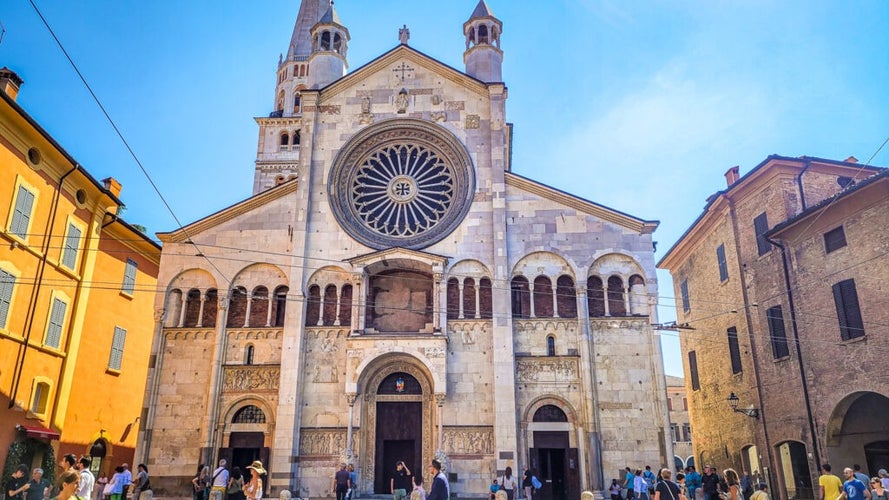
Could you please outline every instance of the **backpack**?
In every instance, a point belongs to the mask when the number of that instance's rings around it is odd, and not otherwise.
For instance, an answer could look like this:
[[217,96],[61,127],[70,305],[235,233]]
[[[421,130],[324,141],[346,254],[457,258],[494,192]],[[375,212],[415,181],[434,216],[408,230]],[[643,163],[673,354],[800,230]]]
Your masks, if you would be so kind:
[[532,476],[531,479],[532,486],[537,490],[541,489],[542,488],[542,484],[536,476]]

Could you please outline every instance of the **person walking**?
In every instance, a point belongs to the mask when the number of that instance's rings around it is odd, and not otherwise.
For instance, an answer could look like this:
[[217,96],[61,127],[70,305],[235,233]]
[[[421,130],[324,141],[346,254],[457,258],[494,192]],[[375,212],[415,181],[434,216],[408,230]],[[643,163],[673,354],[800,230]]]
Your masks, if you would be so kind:
[[516,478],[513,474],[511,467],[507,466],[505,470],[504,475],[501,477],[500,484],[503,489],[507,495],[507,500],[514,500],[516,488],[518,487],[518,483]]
[[90,468],[92,461],[90,457],[85,456],[81,456],[77,463],[75,464],[75,468],[78,472],[80,476],[79,485],[77,493],[77,496],[85,500],[91,500],[95,484],[95,478],[90,470]]
[[871,494],[871,500],[889,500],[889,490],[884,488],[881,479],[878,477],[874,477],[869,481],[872,489]]
[[705,467],[701,482],[702,482],[701,488],[704,493],[704,500],[719,500],[719,487],[720,479],[714,468],[710,465],[705,466]]
[[228,500],[243,500],[245,499],[243,491],[244,484],[244,480],[241,468],[236,466],[232,469],[227,490]]
[[82,500],[76,494],[79,482],[80,476],[77,471],[69,469],[61,473],[58,480],[59,494],[52,500]]
[[743,500],[740,484],[740,480],[737,472],[733,469],[730,468],[723,471],[723,475],[728,489],[727,493],[728,493],[726,500]]
[[427,497],[426,492],[423,486],[423,477],[419,474],[413,475],[413,490],[410,496],[411,500],[426,500]]
[[844,476],[846,480],[843,484],[843,491],[839,498],[845,500],[871,500],[871,496],[867,486],[855,477],[854,470],[848,467],[844,469]]
[[335,493],[336,500],[344,500],[351,486],[351,482],[350,475],[347,469],[347,464],[341,462],[339,470],[336,471],[333,478],[332,489]]
[[637,497],[641,500],[649,500],[648,491],[648,485],[646,480],[644,477],[641,469],[637,469],[634,475],[634,490]]
[[696,500],[696,492],[702,487],[702,475],[696,470],[695,466],[688,466],[685,481],[688,500]]
[[624,483],[623,485],[626,491],[626,500],[630,500],[635,498],[635,474],[631,471],[630,467],[625,467],[625,474]]
[[114,473],[110,482],[111,486],[110,496],[112,500],[121,500],[124,489],[124,480],[125,482],[124,470],[122,466],[115,467],[115,473]]
[[659,473],[660,479],[655,487],[654,500],[680,500],[681,494],[681,488],[672,479],[672,471],[664,467]]
[[441,464],[438,460],[432,459],[429,469],[429,473],[433,480],[427,500],[450,500],[450,495],[448,482],[441,470]]
[[525,496],[526,500],[532,500],[534,486],[532,480],[532,475],[529,469],[525,468],[523,474],[522,483],[521,485],[524,491]]
[[229,481],[230,474],[227,468],[227,461],[224,459],[220,459],[218,463],[218,467],[214,470],[212,478],[210,481],[211,485],[210,494],[210,500],[225,500],[226,493]]
[[822,473],[819,477],[819,487],[820,495],[819,500],[836,500],[838,496],[842,494],[843,484],[837,476],[831,473],[832,467],[829,463],[824,463],[821,467]]

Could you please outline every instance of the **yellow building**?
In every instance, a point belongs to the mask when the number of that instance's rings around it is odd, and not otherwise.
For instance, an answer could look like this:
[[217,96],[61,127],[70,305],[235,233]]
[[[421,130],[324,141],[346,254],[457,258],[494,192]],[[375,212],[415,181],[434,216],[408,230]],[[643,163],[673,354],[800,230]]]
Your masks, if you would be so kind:
[[111,466],[132,460],[153,335],[153,303],[161,247],[116,215],[123,205],[119,198],[121,186],[113,177],[98,182],[15,102],[22,79],[6,68],[0,70],[0,406],[0,452],[5,454],[4,475],[20,463],[52,469],[56,457],[69,453],[94,456],[94,470],[108,472]]

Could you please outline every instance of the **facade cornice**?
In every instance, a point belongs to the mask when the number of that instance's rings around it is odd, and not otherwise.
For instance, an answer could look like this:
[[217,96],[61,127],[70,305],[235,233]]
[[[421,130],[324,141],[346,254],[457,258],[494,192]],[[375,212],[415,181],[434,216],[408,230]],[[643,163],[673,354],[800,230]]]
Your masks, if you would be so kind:
[[512,186],[580,211],[587,214],[618,225],[642,234],[652,234],[659,225],[659,221],[649,221],[636,218],[618,211],[572,195],[510,172],[505,172],[505,178],[507,186]]
[[165,243],[181,243],[200,233],[212,228],[289,194],[297,192],[298,180],[294,179],[274,188],[262,192],[252,197],[223,209],[211,215],[171,232],[157,233],[158,238]]

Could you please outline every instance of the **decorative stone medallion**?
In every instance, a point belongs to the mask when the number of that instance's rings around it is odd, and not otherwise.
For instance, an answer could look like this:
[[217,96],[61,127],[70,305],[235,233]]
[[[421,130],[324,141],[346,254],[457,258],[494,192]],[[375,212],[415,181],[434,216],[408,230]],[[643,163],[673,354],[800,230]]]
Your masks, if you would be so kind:
[[470,157],[460,141],[442,127],[424,121],[412,119],[395,119],[376,124],[358,133],[340,151],[334,163],[329,182],[332,209],[338,221],[345,231],[362,243],[377,249],[396,246],[411,249],[424,248],[442,239],[456,228],[468,212],[474,192],[474,171]]

